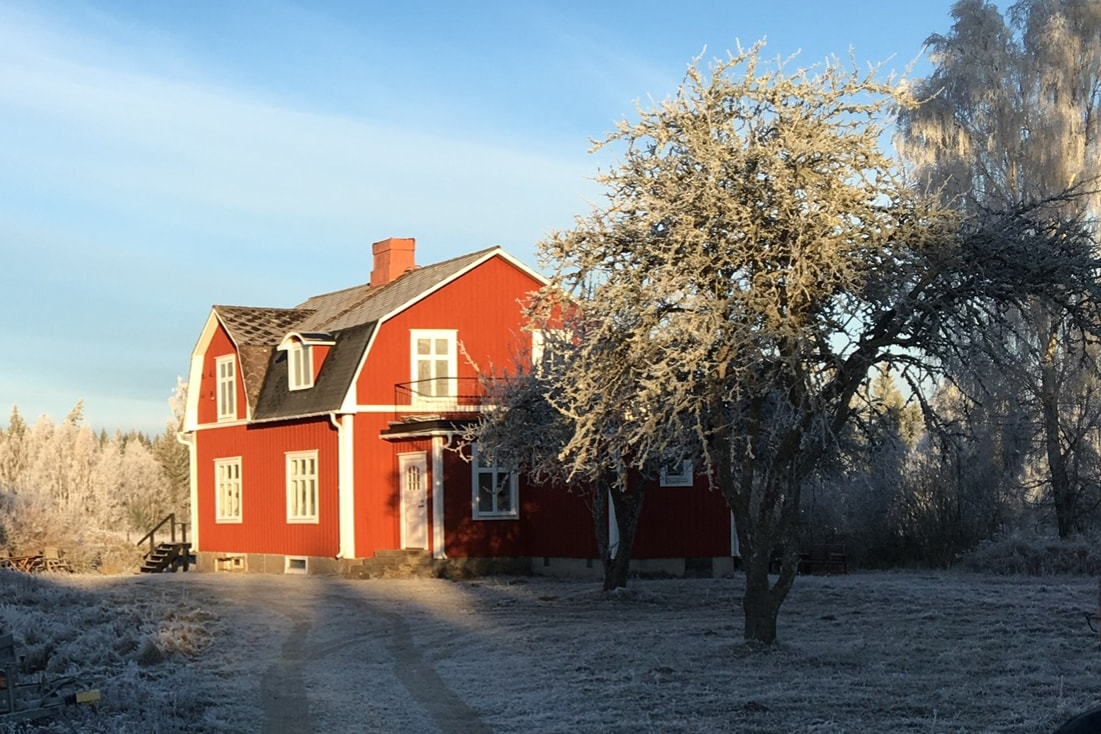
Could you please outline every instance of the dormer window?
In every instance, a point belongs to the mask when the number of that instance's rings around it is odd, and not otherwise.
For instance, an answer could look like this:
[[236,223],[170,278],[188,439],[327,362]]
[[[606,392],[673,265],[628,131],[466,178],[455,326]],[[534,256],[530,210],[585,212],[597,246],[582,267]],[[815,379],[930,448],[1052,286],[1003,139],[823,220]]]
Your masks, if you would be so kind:
[[334,345],[335,341],[331,335],[318,332],[291,332],[282,341],[277,350],[287,352],[287,373],[289,390],[294,391],[312,388],[328,349]]
[[312,352],[310,346],[295,341],[288,349],[288,374],[289,390],[307,389],[313,386]]

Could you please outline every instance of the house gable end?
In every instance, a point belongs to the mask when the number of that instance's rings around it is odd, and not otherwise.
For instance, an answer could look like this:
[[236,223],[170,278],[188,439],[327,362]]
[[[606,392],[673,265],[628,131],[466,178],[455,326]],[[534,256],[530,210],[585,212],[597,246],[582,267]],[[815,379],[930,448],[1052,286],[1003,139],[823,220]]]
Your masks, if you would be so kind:
[[[513,281],[526,284],[506,289],[507,308],[519,310],[518,302],[522,294],[534,291],[546,284],[547,280],[498,248],[493,248],[471,256],[461,267],[427,288],[417,293],[380,318],[375,332],[356,371],[354,388],[347,396],[340,412],[353,412],[360,404],[389,404],[397,400],[393,395],[385,396],[377,389],[393,390],[396,384],[411,380],[409,332],[393,333],[392,321],[406,321],[405,316],[422,305],[428,305],[431,310],[442,310],[461,320],[467,320],[459,314],[484,307],[477,299],[466,296],[445,306],[429,305],[436,296],[489,263],[497,262],[518,274]],[[384,338],[386,354],[401,354],[400,361],[404,366],[395,373],[391,356],[381,357],[392,365],[382,368],[387,374],[380,376],[378,365],[367,367],[368,359],[379,338]],[[418,318],[414,328],[419,329],[453,328],[452,324],[438,323],[430,317],[426,321]],[[366,400],[358,388],[367,378],[373,383],[372,398]],[[499,328],[489,339],[503,345],[508,334],[499,333]],[[459,372],[473,373],[469,365],[459,365]],[[519,334],[519,316],[517,312],[515,331]],[[459,342],[471,335],[458,333]],[[373,373],[366,377],[363,370],[369,370]],[[398,326],[399,331],[406,327]]]

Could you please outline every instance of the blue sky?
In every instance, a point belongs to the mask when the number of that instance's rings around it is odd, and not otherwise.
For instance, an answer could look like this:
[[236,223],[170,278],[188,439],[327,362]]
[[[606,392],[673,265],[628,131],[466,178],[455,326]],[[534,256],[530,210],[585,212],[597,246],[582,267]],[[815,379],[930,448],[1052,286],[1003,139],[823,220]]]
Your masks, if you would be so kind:
[[[57,422],[82,398],[87,423],[97,428],[161,432],[170,416],[168,401],[212,304],[292,307],[309,296],[369,280],[371,242],[390,236],[414,236],[422,265],[498,243],[533,266],[536,243],[553,229],[567,228],[599,193],[590,179],[599,165],[587,148],[642,101],[670,96],[695,55],[711,57],[767,37],[767,55],[800,53],[799,64],[812,64],[834,53],[900,70],[919,57],[925,37],[951,28],[948,0],[800,0],[693,2],[354,2],[162,2],[5,0],[0,6],[0,314],[0,427],[14,404],[28,421],[46,413]],[[912,75],[928,73],[920,59]]]

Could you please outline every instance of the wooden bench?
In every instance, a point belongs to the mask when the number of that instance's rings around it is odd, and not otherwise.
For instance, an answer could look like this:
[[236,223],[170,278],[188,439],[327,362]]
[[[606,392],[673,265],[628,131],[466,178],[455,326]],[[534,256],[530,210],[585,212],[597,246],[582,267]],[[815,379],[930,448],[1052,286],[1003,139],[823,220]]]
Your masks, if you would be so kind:
[[831,575],[847,574],[847,556],[844,546],[836,544],[813,545],[806,551],[800,553],[799,573],[804,574]]

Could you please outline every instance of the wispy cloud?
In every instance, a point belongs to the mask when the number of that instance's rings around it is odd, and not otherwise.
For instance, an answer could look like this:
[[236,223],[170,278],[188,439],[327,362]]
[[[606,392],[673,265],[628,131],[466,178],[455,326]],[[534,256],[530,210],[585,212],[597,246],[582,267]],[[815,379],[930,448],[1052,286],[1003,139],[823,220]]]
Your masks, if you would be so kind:
[[[391,235],[418,236],[423,262],[498,242],[530,260],[534,243],[553,226],[568,226],[572,214],[582,208],[591,166],[580,139],[571,158],[555,142],[512,136],[503,144],[490,131],[452,130],[446,123],[403,125],[391,115],[348,114],[312,107],[294,99],[216,78],[202,61],[188,59],[169,38],[128,48],[104,43],[61,21],[4,8],[0,11],[0,139],[0,252],[4,253],[1,279],[16,283],[4,297],[21,317],[4,323],[8,345],[0,356],[0,404],[34,402],[29,412],[65,413],[77,398],[98,394],[102,412],[89,396],[88,420],[109,424],[114,411],[137,404],[158,406],[151,430],[160,426],[164,396],[182,370],[207,306],[219,300],[288,306],[310,294],[367,278],[369,241]],[[76,335],[89,335],[76,361]],[[126,38],[138,32],[122,25],[112,31]]]

